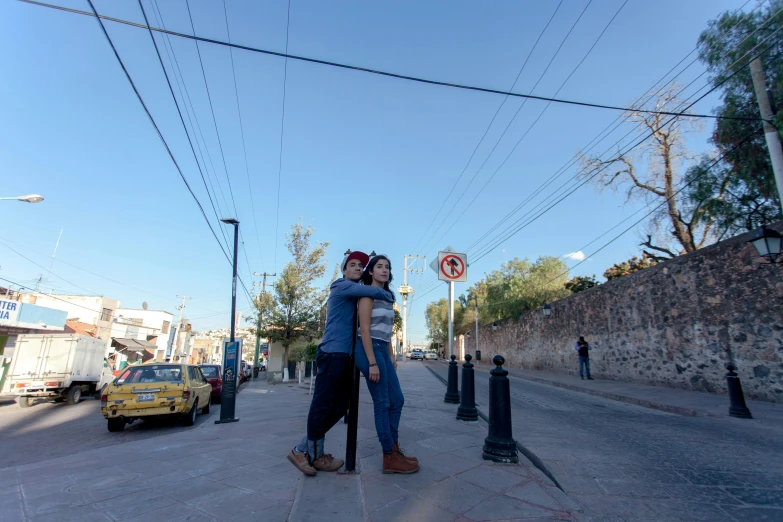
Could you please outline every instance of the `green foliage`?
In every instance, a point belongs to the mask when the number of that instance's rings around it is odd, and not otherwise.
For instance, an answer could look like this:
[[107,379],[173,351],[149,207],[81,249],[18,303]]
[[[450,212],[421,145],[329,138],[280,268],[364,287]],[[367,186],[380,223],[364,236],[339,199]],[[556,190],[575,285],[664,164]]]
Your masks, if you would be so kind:
[[315,343],[311,343],[306,346],[306,357],[305,361],[314,361],[316,358],[318,345],[314,344]]
[[306,346],[296,346],[298,347],[291,348],[289,352],[289,360],[300,362],[305,361],[306,357]]
[[[478,298],[480,323],[484,324],[509,317],[517,317],[523,312],[535,309],[546,303],[568,296],[570,292],[564,288],[567,277],[567,266],[564,261],[556,257],[542,256],[533,263],[516,258],[502,265],[500,269],[485,275],[484,279],[471,286],[465,294],[459,297],[454,306],[454,327],[455,335],[460,335],[474,328],[476,300]],[[431,341],[448,343],[448,299],[441,299],[426,306],[426,323]]]
[[[757,228],[760,224],[781,218],[781,210],[767,148],[760,124],[754,121],[718,120],[710,140],[718,152],[712,157],[704,157],[688,171],[688,179],[696,178],[687,191],[687,197],[692,207],[702,210],[716,223],[719,237]],[[719,88],[722,94],[722,104],[715,111],[715,115],[755,118],[760,116],[748,63],[748,52],[760,44],[756,51],[763,51],[772,46],[761,58],[768,87],[778,108],[783,105],[783,61],[779,58],[783,50],[783,41],[774,34],[783,27],[783,12],[773,15],[783,8],[783,0],[772,0],[767,4],[754,12],[725,13],[711,22],[699,39],[699,58],[707,66],[713,85],[717,86],[726,80]],[[747,136],[751,137],[709,171],[705,168],[718,156],[730,151]],[[779,131],[783,128],[783,111],[777,114],[775,123]],[[736,75],[728,77],[739,69]]]
[[571,293],[575,293],[583,291],[598,285],[599,283],[594,276],[576,276],[564,284],[565,289],[571,292]]
[[627,261],[615,264],[604,272],[604,277],[608,280],[618,279],[619,278],[649,267],[657,265],[658,261],[646,254],[643,254],[640,260],[636,255]]
[[324,309],[323,304],[328,294],[328,289],[318,288],[315,284],[316,280],[324,276],[326,269],[325,257],[329,242],[311,244],[313,229],[298,223],[291,226],[291,231],[286,234],[287,240],[286,245],[293,258],[284,268],[273,285],[275,295],[263,294],[256,302],[259,314],[264,317],[264,322],[261,326],[262,335],[269,337],[271,342],[279,342],[285,348],[283,366],[287,365],[290,346],[300,339],[311,340],[321,336],[324,322]]
[[394,308],[393,331],[393,335],[399,335],[401,332],[403,323],[401,314],[399,310],[395,309]]

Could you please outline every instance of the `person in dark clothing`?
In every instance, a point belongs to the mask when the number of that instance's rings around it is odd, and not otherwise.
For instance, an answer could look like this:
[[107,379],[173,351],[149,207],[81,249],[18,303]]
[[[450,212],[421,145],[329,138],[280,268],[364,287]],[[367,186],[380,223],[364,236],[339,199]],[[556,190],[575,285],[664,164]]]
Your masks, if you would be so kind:
[[590,348],[589,343],[586,342],[583,336],[580,336],[574,348],[577,351],[579,359],[579,370],[580,378],[584,380],[584,373],[583,369],[586,368],[587,380],[593,380],[590,371],[589,352]]

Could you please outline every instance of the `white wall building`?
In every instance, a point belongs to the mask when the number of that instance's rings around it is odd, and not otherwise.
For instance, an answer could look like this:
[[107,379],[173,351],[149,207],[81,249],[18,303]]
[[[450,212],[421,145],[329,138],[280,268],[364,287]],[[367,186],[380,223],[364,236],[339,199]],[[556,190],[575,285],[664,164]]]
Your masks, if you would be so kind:
[[49,295],[37,293],[35,294],[24,294],[20,297],[22,302],[42,306],[53,309],[67,311],[67,320],[76,320],[80,322],[90,324],[98,327],[96,336],[106,341],[107,353],[111,343],[111,330],[115,313],[121,301],[101,296],[93,296],[54,294]]
[[111,329],[112,337],[119,338],[145,340],[155,344],[155,360],[164,360],[167,347],[172,330],[173,314],[162,310],[152,310],[117,308]]

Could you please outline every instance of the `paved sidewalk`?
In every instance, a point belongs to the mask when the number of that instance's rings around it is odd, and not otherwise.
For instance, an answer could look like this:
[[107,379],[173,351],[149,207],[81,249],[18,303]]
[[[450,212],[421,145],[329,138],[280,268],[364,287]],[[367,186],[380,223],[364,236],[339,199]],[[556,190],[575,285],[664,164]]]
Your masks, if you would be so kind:
[[[399,374],[406,397],[400,438],[406,451],[420,458],[421,470],[414,475],[381,475],[381,449],[375,435],[370,398],[362,381],[358,454],[361,474],[320,474],[313,478],[305,477],[286,460],[286,454],[302,435],[310,398],[306,390],[294,384],[268,385],[265,381],[244,384],[237,403],[238,423],[215,425],[220,407],[215,407],[209,419],[200,419],[196,427],[106,448],[90,449],[65,457],[0,470],[0,521],[74,520],[127,520],[150,521],[180,520],[347,521],[438,520],[449,521],[528,519],[575,519],[565,508],[570,500],[524,458],[520,465],[498,465],[481,460],[481,447],[487,431],[483,423],[466,424],[455,420],[456,406],[442,403],[443,386],[420,364],[401,363]],[[327,439],[327,451],[341,458],[344,454],[345,425],[338,424]]]
[[[728,396],[678,389],[596,378],[594,381],[581,380],[576,372],[572,375],[534,370],[527,370],[504,367],[512,376],[540,383],[650,408],[683,415],[700,416],[728,417],[729,401]],[[763,401],[745,400],[757,423],[772,425],[783,428],[783,405]],[[487,370],[493,366],[483,361],[479,368]]]

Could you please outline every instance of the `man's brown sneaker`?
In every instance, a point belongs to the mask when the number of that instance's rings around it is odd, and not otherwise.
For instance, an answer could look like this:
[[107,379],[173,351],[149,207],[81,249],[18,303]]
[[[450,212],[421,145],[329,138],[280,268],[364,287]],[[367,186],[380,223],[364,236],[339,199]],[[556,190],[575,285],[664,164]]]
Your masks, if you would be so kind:
[[416,472],[420,469],[418,463],[412,462],[407,459],[399,453],[383,454],[383,461],[382,474],[389,474],[397,473],[404,474],[411,474]]
[[405,455],[402,449],[400,448],[398,443],[395,443],[392,449],[392,452],[400,455],[404,458],[411,462],[417,463],[418,465],[418,460],[417,458],[413,456],[409,456]]
[[316,470],[310,463],[309,453],[305,452],[301,453],[291,450],[287,457],[290,462],[305,475],[312,476],[316,476]]
[[312,465],[315,469],[315,470],[327,472],[332,472],[337,471],[345,462],[341,459],[334,458],[331,454],[327,454],[323,453],[321,457],[313,461]]

